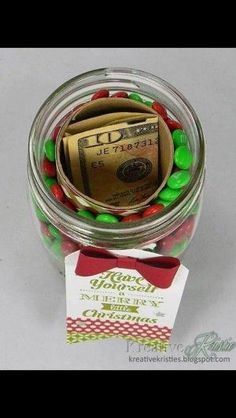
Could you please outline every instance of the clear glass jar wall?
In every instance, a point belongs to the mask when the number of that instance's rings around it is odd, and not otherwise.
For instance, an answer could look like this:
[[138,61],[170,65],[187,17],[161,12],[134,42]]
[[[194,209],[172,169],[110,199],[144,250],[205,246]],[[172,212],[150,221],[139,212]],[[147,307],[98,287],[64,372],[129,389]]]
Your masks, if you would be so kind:
[[[204,139],[200,123],[194,110],[185,98],[171,85],[158,77],[141,71],[121,68],[108,68],[93,71],[83,74],[70,80],[57,89],[44,103],[36,116],[32,126],[29,139],[28,172],[31,206],[37,229],[40,237],[52,260],[63,270],[64,257],[85,245],[91,245],[108,249],[149,248],[160,254],[180,257],[188,246],[195,232],[201,209],[202,194],[205,169],[205,162]],[[45,177],[42,172],[42,161],[44,157],[44,144],[46,138],[55,138],[61,124],[77,106],[90,100],[92,96],[97,90],[105,89],[112,93],[119,91],[139,94],[143,101],[158,101],[168,110],[168,117],[176,119],[181,123],[183,129],[187,136],[190,148],[194,156],[194,160],[191,170],[191,179],[178,198],[169,204],[160,212],[154,215],[135,222],[122,222],[110,224],[79,217],[64,204],[55,199],[45,181]]]

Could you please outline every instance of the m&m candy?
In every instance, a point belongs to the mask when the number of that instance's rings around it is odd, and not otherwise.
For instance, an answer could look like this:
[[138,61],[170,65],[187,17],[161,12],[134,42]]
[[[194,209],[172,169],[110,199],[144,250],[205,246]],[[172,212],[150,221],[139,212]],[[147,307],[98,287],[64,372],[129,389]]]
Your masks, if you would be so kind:
[[95,218],[94,214],[87,210],[81,209],[77,212],[77,214],[79,217],[83,217],[88,219],[95,220]]
[[96,221],[101,222],[111,223],[115,223],[119,222],[118,218],[115,216],[111,214],[107,213],[101,213],[96,216]]
[[64,198],[64,193],[60,185],[56,183],[52,185],[50,189],[52,193],[58,201],[63,202],[65,197]]
[[128,98],[132,100],[137,101],[142,103],[143,101],[140,95],[136,93],[132,93],[130,94],[129,94]]
[[164,120],[168,118],[167,112],[165,108],[158,102],[154,101],[152,105],[152,107]]
[[77,210],[76,209],[76,208],[73,204],[72,202],[67,199],[65,199],[63,203],[63,205],[67,207],[67,208],[72,210],[73,211]]
[[48,227],[49,233],[50,231],[51,236],[59,240],[63,239],[62,238],[62,234],[61,233],[54,225],[50,224]]
[[118,98],[128,98],[128,94],[127,93],[123,91],[118,91],[120,92],[117,92],[111,95],[111,97]]
[[72,241],[68,239],[61,241],[61,250],[62,252],[65,256],[70,254],[78,250],[78,245]]
[[104,89],[102,90],[100,90],[95,93],[94,94],[91,99],[92,100],[100,99],[101,98],[105,98],[109,97],[109,91]]
[[191,176],[189,172],[184,170],[180,170],[172,174],[168,179],[167,183],[168,187],[175,190],[176,189],[180,189],[185,186],[187,185],[191,178]]
[[56,167],[54,163],[50,161],[46,158],[45,157],[42,163],[42,170],[43,174],[47,175],[49,177],[55,177],[56,175]]
[[177,167],[185,170],[190,168],[192,164],[193,160],[193,156],[192,153],[187,146],[183,145],[176,148],[174,155],[174,161]]
[[165,121],[170,130],[173,131],[177,129],[182,129],[182,125],[179,122],[169,118],[165,119]]
[[165,206],[159,203],[152,205],[146,209],[145,210],[142,215],[144,217],[148,217],[158,213],[163,210]]
[[175,147],[178,147],[182,145],[187,145],[188,141],[188,139],[186,133],[181,129],[177,129],[172,132],[172,136]]
[[133,214],[123,217],[121,221],[124,222],[130,222],[137,221],[142,219],[142,216],[139,214]]
[[160,191],[159,196],[162,200],[171,202],[178,198],[181,193],[181,190],[173,190],[175,189],[168,187],[166,187]]
[[52,186],[57,183],[56,179],[52,177],[48,177],[45,179],[45,183],[47,187],[47,188],[51,189],[51,185]]
[[55,141],[51,139],[47,139],[44,145],[44,148],[46,156],[49,161],[54,162],[55,160]]

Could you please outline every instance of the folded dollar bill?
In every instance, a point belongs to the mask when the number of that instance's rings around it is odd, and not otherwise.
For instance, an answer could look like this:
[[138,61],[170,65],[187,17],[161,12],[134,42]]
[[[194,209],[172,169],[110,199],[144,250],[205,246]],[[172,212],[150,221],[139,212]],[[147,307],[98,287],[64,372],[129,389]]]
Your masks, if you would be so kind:
[[158,116],[147,119],[145,122],[132,123],[124,122],[91,130],[63,138],[67,150],[73,185],[83,194],[93,199],[104,203],[108,205],[121,206],[127,206],[140,204],[153,194],[158,185]]
[[[66,194],[74,203],[78,207],[94,209],[99,212],[107,212],[124,215],[137,212],[143,210],[164,186],[172,168],[173,156],[173,143],[169,129],[162,118],[145,105],[138,103],[130,104],[131,100],[125,99],[110,99],[99,99],[101,105],[88,103],[77,112],[76,118],[72,117],[66,124],[56,145],[56,159],[58,180]],[[140,106],[145,108],[145,112],[138,112]],[[102,111],[110,111],[102,115]]]

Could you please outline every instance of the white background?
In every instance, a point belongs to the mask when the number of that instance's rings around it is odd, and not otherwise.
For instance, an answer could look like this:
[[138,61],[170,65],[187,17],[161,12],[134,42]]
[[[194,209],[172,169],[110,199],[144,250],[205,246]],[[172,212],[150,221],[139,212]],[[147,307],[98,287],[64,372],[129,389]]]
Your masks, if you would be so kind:
[[[141,357],[148,354],[141,348],[140,354],[137,347],[128,347],[124,340],[115,340],[68,345],[65,341],[65,294],[64,281],[50,263],[32,225],[26,194],[26,162],[28,133],[33,119],[39,107],[48,95],[64,81],[82,72],[96,68],[108,66],[122,66],[135,67],[156,74],[170,82],[187,97],[197,112],[202,123],[207,143],[207,175],[203,210],[198,229],[190,247],[185,254],[184,261],[190,272],[176,322],[168,355],[181,356],[181,349],[192,342],[198,334],[214,330],[222,338],[236,339],[236,239],[236,198],[235,194],[236,168],[235,160],[236,154],[236,49],[64,49],[0,49],[0,166],[1,170],[0,185],[1,194],[0,207],[1,220],[0,229],[0,277],[1,281],[0,304],[0,369],[135,369],[139,368],[174,369],[205,369],[236,368],[236,349],[223,355],[231,357],[229,363],[190,364],[175,362],[137,363],[129,362],[129,356]],[[149,357],[157,356],[149,353]]]

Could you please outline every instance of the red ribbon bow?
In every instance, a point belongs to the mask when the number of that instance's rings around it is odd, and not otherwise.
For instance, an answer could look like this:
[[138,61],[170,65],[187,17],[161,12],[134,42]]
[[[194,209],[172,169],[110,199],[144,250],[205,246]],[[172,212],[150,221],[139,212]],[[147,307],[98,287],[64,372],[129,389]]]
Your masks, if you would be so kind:
[[106,250],[90,247],[86,247],[80,251],[75,271],[76,274],[82,276],[91,276],[112,269],[116,267],[128,269],[134,269],[138,271],[142,277],[146,279],[151,284],[160,288],[168,288],[171,284],[180,265],[179,258],[159,256],[143,259],[137,259],[133,257],[122,256],[120,257],[115,256]]

